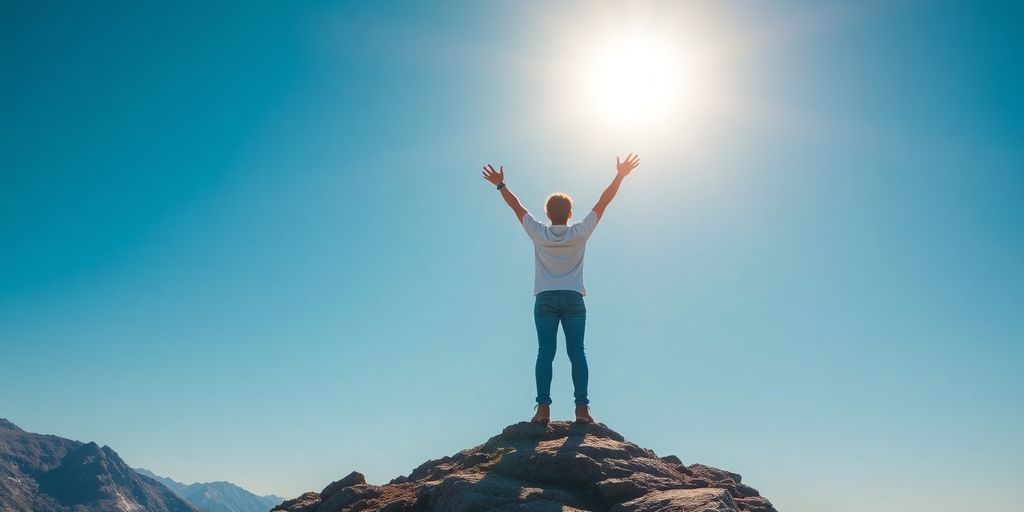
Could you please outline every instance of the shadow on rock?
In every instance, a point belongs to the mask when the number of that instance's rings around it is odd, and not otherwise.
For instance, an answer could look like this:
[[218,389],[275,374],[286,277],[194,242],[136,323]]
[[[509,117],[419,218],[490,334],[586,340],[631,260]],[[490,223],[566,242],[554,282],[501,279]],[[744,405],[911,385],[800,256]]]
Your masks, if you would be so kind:
[[676,456],[658,457],[653,451],[637,446],[602,424],[585,425],[567,422],[553,422],[546,426],[523,422],[509,426],[483,444],[440,459],[425,462],[410,473],[381,486],[366,483],[361,474],[355,472],[327,486],[320,493],[310,492],[277,506],[274,510],[293,512],[421,512],[546,511],[641,512],[657,511],[680,512],[776,512],[769,501],[752,488],[740,482],[740,475],[699,464],[687,466]]

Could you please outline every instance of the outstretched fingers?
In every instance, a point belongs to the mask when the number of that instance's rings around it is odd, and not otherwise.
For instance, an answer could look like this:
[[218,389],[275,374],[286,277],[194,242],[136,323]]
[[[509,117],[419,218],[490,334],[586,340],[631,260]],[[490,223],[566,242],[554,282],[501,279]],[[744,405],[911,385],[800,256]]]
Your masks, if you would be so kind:
[[630,169],[635,169],[640,163],[640,156],[632,152],[629,157],[626,157],[626,165],[630,166]]
[[483,168],[482,176],[487,180],[495,184],[497,184],[503,180],[503,166],[499,167],[499,170],[496,171],[491,164],[486,164]]
[[616,167],[619,169],[626,169],[631,170],[637,167],[639,163],[639,158],[637,154],[633,153],[629,153],[625,159],[625,160],[620,159],[620,157],[616,156]]

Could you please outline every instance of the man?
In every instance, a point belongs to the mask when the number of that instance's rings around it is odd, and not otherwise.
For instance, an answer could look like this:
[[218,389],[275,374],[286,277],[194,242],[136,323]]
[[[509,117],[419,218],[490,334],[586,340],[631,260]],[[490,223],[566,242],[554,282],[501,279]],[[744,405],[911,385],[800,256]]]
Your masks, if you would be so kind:
[[569,225],[572,214],[572,200],[568,195],[557,193],[549,195],[544,209],[552,224],[544,225],[531,215],[504,183],[503,165],[496,172],[491,165],[484,166],[483,177],[496,186],[533,242],[535,251],[535,303],[534,314],[539,346],[535,369],[537,396],[536,412],[531,421],[546,425],[550,419],[552,365],[556,349],[557,328],[560,322],[566,339],[566,348],[571,363],[576,409],[576,421],[580,423],[594,423],[589,411],[589,400],[587,396],[588,370],[584,349],[584,337],[586,314],[584,299],[586,292],[583,281],[583,260],[586,243],[610,202],[615,196],[623,179],[639,164],[638,156],[631,153],[623,162],[616,158],[616,175],[591,211],[582,221]]

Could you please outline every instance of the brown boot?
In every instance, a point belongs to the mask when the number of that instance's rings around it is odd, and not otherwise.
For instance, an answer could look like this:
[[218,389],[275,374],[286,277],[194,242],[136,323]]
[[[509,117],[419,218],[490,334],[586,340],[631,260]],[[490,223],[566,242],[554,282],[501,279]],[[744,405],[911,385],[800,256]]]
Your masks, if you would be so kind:
[[550,419],[550,406],[547,404],[539,404],[535,406],[536,410],[535,414],[530,422],[545,425],[549,424]]
[[585,405],[576,405],[575,413],[576,417],[576,422],[583,424],[591,424],[595,422],[589,412],[589,406]]

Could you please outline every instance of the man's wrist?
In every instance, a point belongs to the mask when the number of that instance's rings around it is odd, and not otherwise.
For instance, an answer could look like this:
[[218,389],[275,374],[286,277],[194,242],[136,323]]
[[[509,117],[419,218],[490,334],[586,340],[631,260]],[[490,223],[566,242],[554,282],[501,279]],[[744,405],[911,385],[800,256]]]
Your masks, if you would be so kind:
[[500,191],[502,189],[506,187],[506,185],[503,181],[499,183],[498,183],[496,187],[496,189]]

